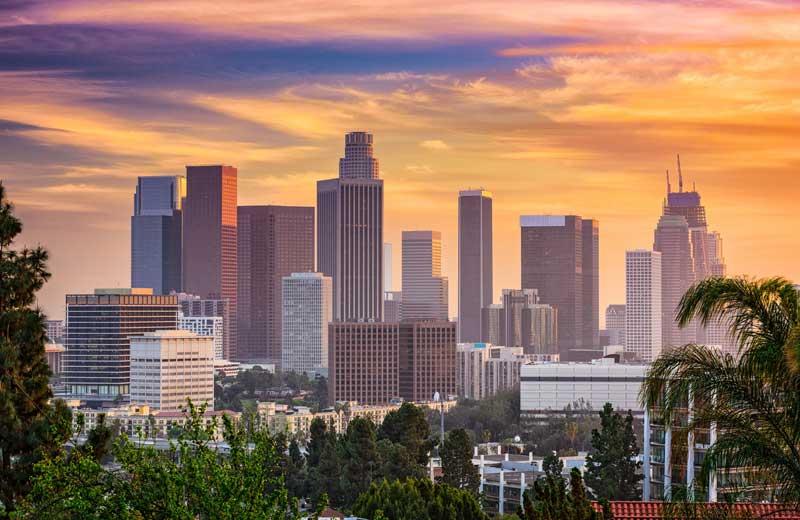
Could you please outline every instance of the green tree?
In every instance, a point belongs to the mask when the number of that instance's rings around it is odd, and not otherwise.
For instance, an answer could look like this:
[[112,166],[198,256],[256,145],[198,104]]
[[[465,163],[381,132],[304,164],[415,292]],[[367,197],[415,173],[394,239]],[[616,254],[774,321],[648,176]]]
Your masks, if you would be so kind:
[[421,408],[407,402],[402,404],[400,408],[387,414],[378,431],[378,439],[387,439],[393,443],[403,445],[417,464],[426,464],[430,453],[435,444],[431,439],[431,431],[425,413]]
[[70,436],[71,418],[69,410],[62,404],[47,404],[52,395],[48,385],[51,374],[46,361],[44,349],[46,334],[44,323],[45,317],[39,309],[35,308],[36,294],[50,277],[47,267],[48,254],[42,247],[13,249],[14,240],[22,229],[22,222],[13,215],[13,207],[6,197],[4,187],[0,182],[0,509],[13,510],[20,499],[27,491],[34,464],[45,455],[52,454]]
[[457,489],[445,484],[434,484],[427,478],[373,482],[367,491],[359,496],[353,508],[353,513],[357,516],[367,518],[384,518],[388,520],[484,520],[488,518],[482,511],[478,502],[474,495],[468,491]]
[[561,478],[563,470],[563,463],[556,453],[552,452],[546,456],[543,461],[543,471],[547,477],[557,478]]
[[80,449],[89,455],[96,461],[102,463],[106,462],[109,458],[112,446],[112,442],[115,435],[113,429],[106,424],[106,414],[99,414],[97,418],[97,424],[87,434],[87,439]]
[[289,495],[294,498],[303,498],[307,496],[308,492],[308,476],[304,458],[300,450],[300,448],[296,440],[292,440],[289,444],[284,467],[284,478]]
[[283,520],[300,516],[288,497],[281,473],[281,455],[276,448],[275,439],[265,432],[250,433],[236,427],[227,417],[223,417],[224,438],[229,448],[222,454],[209,441],[218,425],[213,422],[207,426],[202,418],[205,407],[196,408],[190,404],[186,426],[174,449],[165,453],[133,441],[122,435],[114,446],[114,454],[122,472],[108,471],[89,455],[76,450],[70,456],[64,452],[37,464],[32,489],[19,511],[19,518],[34,519],[114,518],[131,519],[149,518],[206,519],[229,518]]
[[614,412],[611,404],[607,402],[600,413],[601,429],[592,431],[592,440],[593,452],[588,455],[586,461],[587,470],[585,478],[585,482],[595,497],[610,500],[641,500],[639,484],[643,477],[638,471],[641,464],[636,459],[639,452],[633,426],[633,418],[629,410],[625,418]]
[[472,443],[466,431],[462,429],[456,429],[447,434],[440,450],[442,465],[442,473],[441,482],[449,485],[458,489],[465,489],[476,495],[480,484],[480,476],[477,468],[472,462]]
[[523,496],[523,506],[518,513],[520,520],[600,520],[604,518],[603,513],[595,510],[586,495],[586,491],[580,473],[577,469],[573,469],[570,474],[569,489],[563,477],[559,474],[552,472],[534,482],[533,487],[526,490]]
[[358,496],[369,488],[370,484],[377,474],[379,467],[379,463],[375,427],[369,419],[358,417],[350,421],[342,443],[344,467],[343,479],[343,487],[341,491],[341,497],[344,504],[348,507],[353,504]]
[[684,295],[677,311],[677,320],[683,327],[698,320],[703,325],[720,323],[728,327],[739,346],[740,359],[695,344],[671,349],[662,354],[651,366],[642,389],[642,400],[647,407],[660,411],[661,419],[671,421],[685,409],[690,396],[695,397],[692,417],[687,429],[695,431],[716,425],[718,437],[704,457],[702,470],[695,481],[703,483],[711,470],[725,471],[735,467],[750,467],[757,471],[760,479],[768,479],[782,501],[800,502],[800,450],[796,441],[800,436],[800,374],[800,325],[798,318],[800,299],[792,283],[781,278],[760,279],[714,277],[699,282]]

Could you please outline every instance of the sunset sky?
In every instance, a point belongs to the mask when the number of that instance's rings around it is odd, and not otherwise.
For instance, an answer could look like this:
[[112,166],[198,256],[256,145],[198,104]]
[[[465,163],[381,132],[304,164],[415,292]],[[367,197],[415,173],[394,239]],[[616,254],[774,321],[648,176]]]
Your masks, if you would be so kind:
[[695,181],[706,205],[710,228],[721,232],[730,274],[781,275],[800,281],[800,7],[794,1],[618,1],[581,0],[357,2],[266,1],[8,1],[0,2],[0,176],[26,225],[21,242],[50,249],[52,277],[39,302],[54,317],[63,317],[64,293],[130,285],[130,217],[136,176],[184,173],[185,164],[231,164],[239,169],[239,204],[315,204],[315,180],[335,177],[347,130],[372,131],[386,191],[386,240],[394,244],[395,284],[400,284],[400,231],[406,229],[442,230],[452,316],[457,296],[457,191],[480,186],[494,192],[495,290],[519,287],[519,214],[574,213],[600,220],[601,306],[624,302],[624,250],[650,247],[665,191],[664,169],[675,170],[675,154],[680,152],[687,185]]

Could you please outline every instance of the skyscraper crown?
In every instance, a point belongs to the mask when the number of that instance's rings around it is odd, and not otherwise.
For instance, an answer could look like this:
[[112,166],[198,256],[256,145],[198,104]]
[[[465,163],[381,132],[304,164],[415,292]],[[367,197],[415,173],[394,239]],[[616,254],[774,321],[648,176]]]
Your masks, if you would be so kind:
[[379,167],[378,160],[373,157],[373,138],[372,134],[358,131],[346,134],[345,139],[345,156],[340,159],[339,170],[339,176],[343,179],[379,179]]

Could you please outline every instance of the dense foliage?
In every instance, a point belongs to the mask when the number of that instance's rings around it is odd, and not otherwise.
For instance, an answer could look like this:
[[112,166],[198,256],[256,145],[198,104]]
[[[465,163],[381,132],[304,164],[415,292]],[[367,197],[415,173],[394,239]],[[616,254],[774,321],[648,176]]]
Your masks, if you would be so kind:
[[427,478],[389,481],[383,480],[370,486],[369,490],[358,497],[352,510],[356,516],[373,519],[384,518],[388,520],[484,520],[488,518],[482,511],[479,503],[475,496],[468,491],[457,489],[445,484],[434,484]]
[[257,401],[273,401],[296,406],[306,406],[315,411],[325,408],[328,404],[327,381],[323,378],[311,379],[304,373],[276,371],[272,373],[257,366],[249,370],[242,370],[234,377],[225,377],[218,375],[215,379],[215,409],[224,409],[242,412],[250,406],[254,406]]
[[570,474],[569,487],[561,475],[560,466],[557,471],[548,471],[546,476],[535,481],[533,487],[528,489],[523,496],[523,506],[518,513],[520,520],[600,520],[609,516],[595,510],[587,496],[585,487],[580,473],[577,469],[573,469]]
[[382,426],[377,429],[368,419],[356,418],[352,420],[344,434],[337,434],[321,419],[317,418],[312,422],[305,460],[299,482],[290,486],[290,491],[305,490],[305,495],[296,494],[298,498],[308,496],[314,504],[318,504],[325,496],[332,506],[345,509],[351,508],[357,497],[367,490],[372,482],[384,479],[391,481],[409,478],[423,478],[426,474],[425,466],[428,460],[428,454],[435,444],[431,438],[423,410],[407,402],[397,410],[388,414]]
[[50,277],[47,267],[48,253],[41,248],[14,250],[14,241],[22,229],[22,222],[13,215],[13,207],[6,197],[4,187],[0,182],[0,512],[12,510],[28,490],[34,464],[46,456],[53,454],[69,436],[71,417],[70,412],[60,401],[49,405],[52,394],[48,386],[50,371],[45,358],[46,329],[44,325],[45,317],[35,305],[36,294]]
[[754,468],[758,482],[770,485],[782,501],[800,502],[800,397],[800,296],[791,282],[780,278],[758,280],[716,277],[701,281],[685,294],[678,309],[678,319],[683,327],[699,321],[703,325],[717,323],[726,324],[739,346],[740,358],[698,345],[688,345],[672,349],[662,354],[650,368],[641,394],[646,405],[660,409],[662,417],[654,418],[670,421],[683,411],[690,397],[696,397],[689,429],[696,431],[716,425],[718,437],[706,454],[696,483],[706,482],[710,471],[742,467]]
[[[468,431],[476,442],[483,442],[500,441],[513,438],[521,433],[520,422],[519,389],[511,389],[497,394],[481,401],[469,400],[462,401],[455,407],[445,414],[445,427],[446,431],[461,429]],[[438,429],[439,415],[437,411],[432,411],[429,418],[434,428]]]
[[205,425],[202,408],[196,409],[190,405],[188,421],[176,443],[169,451],[161,451],[121,435],[112,449],[120,470],[108,470],[96,460],[91,449],[64,451],[37,464],[32,489],[19,510],[19,518],[80,519],[150,519],[160,518],[183,519],[266,519],[281,520],[300,517],[285,491],[282,467],[283,459],[275,440],[265,432],[248,432],[238,428],[224,416],[224,453],[210,441],[217,426],[215,422]]
[[478,469],[472,462],[472,444],[466,431],[461,428],[448,433],[440,449],[440,453],[442,464],[442,473],[441,482],[459,489],[465,489],[477,495],[480,484],[480,475]]
[[585,482],[595,497],[610,500],[632,501],[641,499],[641,490],[639,484],[643,478],[639,470],[641,465],[636,459],[639,453],[633,426],[634,421],[630,410],[624,418],[615,412],[609,402],[600,413],[601,429],[592,431],[592,452],[587,456]]

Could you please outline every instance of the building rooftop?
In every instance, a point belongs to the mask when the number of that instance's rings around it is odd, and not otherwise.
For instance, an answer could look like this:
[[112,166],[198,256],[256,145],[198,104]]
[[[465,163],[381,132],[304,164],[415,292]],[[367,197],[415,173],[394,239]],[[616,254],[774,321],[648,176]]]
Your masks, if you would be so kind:
[[[670,510],[661,502],[621,501],[610,501],[610,507],[614,520],[658,520],[668,518],[678,518],[688,516],[699,518],[701,512],[719,512],[726,517],[738,515],[745,518],[767,518],[777,520],[800,520],[800,509],[788,504],[737,503],[733,504],[715,503],[700,503],[691,505],[671,504],[675,509]],[[602,511],[602,505],[593,502],[593,506],[597,511]],[[694,511],[679,509],[683,507],[698,508]]]
[[520,227],[561,227],[566,225],[566,221],[567,215],[524,215],[520,217]]
[[94,292],[95,295],[153,295],[153,288],[96,288]]
[[492,192],[483,189],[483,188],[472,190],[463,190],[459,192],[459,197],[481,197],[492,198]]

